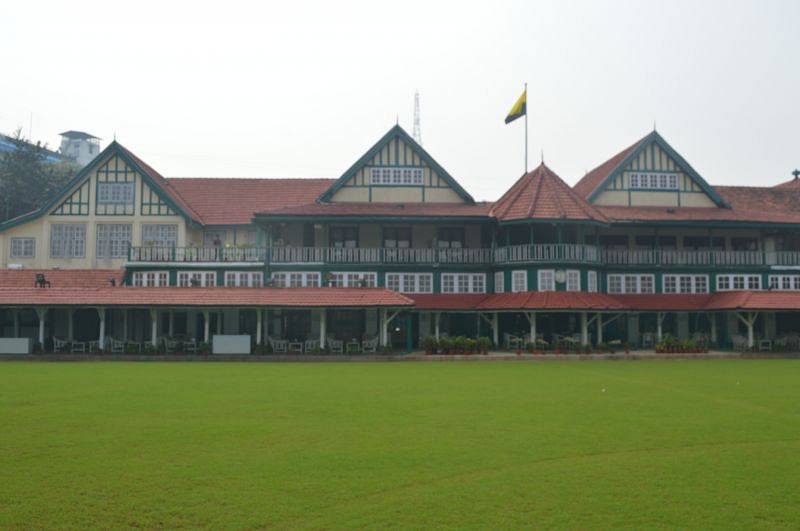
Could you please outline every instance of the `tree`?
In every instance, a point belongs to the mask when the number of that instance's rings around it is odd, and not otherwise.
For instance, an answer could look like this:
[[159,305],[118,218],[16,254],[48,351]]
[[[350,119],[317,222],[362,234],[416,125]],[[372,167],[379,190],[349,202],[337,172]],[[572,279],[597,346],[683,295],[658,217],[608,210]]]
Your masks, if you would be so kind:
[[32,211],[42,206],[62,188],[80,169],[80,165],[72,161],[53,163],[46,163],[47,147],[39,142],[33,144],[23,137],[19,128],[9,140],[15,144],[18,149],[0,154],[0,218],[4,221]]

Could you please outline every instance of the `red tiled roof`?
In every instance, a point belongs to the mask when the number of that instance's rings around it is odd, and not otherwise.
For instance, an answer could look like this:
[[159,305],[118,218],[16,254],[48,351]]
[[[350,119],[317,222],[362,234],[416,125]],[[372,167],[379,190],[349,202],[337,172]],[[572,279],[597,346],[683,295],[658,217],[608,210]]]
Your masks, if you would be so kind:
[[487,294],[458,294],[437,293],[433,294],[411,294],[407,295],[414,301],[416,309],[429,310],[471,310],[477,307],[479,303],[491,295]]
[[612,221],[732,221],[774,223],[800,223],[800,189],[785,189],[761,187],[715,186],[715,190],[730,204],[731,208],[707,207],[601,206],[597,208]]
[[210,288],[195,287],[143,288],[139,287],[71,288],[43,288],[22,287],[18,288],[0,288],[0,305],[43,306],[95,305],[100,306],[141,306],[226,307],[230,306],[319,308],[328,307],[350,308],[371,307],[404,307],[414,305],[412,300],[396,292],[382,288],[231,288],[216,287]]
[[401,217],[405,216],[414,217],[436,216],[449,217],[483,217],[488,215],[492,205],[491,203],[478,203],[474,204],[456,203],[360,203],[353,202],[339,202],[335,203],[313,203],[264,212],[258,214],[281,216],[385,216]]
[[616,300],[626,308],[634,310],[647,311],[700,311],[704,310],[711,299],[712,295],[708,294],[624,294],[622,295],[612,295]]
[[576,193],[558,176],[543,163],[539,167],[521,177],[493,206],[490,214],[502,221],[533,219],[557,219],[590,220],[602,222],[607,222],[605,216]]
[[478,305],[476,309],[489,310],[522,309],[534,310],[538,309],[555,310],[621,310],[625,307],[613,298],[603,293],[572,292],[553,291],[555,292],[525,292],[492,294]]
[[579,195],[584,198],[588,198],[602,183],[624,160],[629,155],[644,141],[648,138],[648,134],[597,167],[590,171],[574,185],[573,190]]
[[779,184],[774,186],[773,188],[784,189],[796,189],[800,190],[800,178],[794,178],[790,180]]
[[167,183],[189,203],[207,225],[249,224],[255,212],[263,212],[312,203],[337,180],[333,179],[260,179],[238,178],[168,178]]
[[764,291],[740,291],[738,292],[721,292],[715,293],[706,308],[708,310],[800,310],[800,293],[796,292]]
[[120,269],[0,269],[0,288],[34,288],[36,275],[40,273],[45,275],[45,279],[51,283],[52,288],[98,288],[110,286],[110,279],[114,279],[119,287],[122,283],[124,272]]

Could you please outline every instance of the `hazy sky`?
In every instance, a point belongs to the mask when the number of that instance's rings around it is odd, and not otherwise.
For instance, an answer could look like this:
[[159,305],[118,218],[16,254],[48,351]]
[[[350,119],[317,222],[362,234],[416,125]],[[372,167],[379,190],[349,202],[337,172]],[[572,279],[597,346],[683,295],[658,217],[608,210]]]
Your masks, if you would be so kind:
[[114,137],[166,176],[338,177],[397,121],[412,133],[414,91],[420,89],[423,145],[477,199],[496,199],[523,171],[523,119],[506,126],[502,121],[527,81],[531,167],[535,166],[543,149],[546,163],[571,185],[584,173],[656,128],[712,184],[768,185],[788,180],[800,161],[800,1],[478,2],[259,2],[172,3],[162,2],[15,2],[4,6],[0,18],[0,133],[27,126],[33,111],[33,137],[57,147],[60,131],[77,128],[104,138],[103,147]]

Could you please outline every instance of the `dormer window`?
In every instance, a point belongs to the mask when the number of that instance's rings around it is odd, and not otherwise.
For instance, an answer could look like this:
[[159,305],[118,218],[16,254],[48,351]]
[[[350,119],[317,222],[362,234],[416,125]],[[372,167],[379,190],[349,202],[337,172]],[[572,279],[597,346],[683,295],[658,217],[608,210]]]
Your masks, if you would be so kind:
[[678,190],[678,175],[675,173],[653,172],[634,172],[630,174],[630,189],[660,190]]
[[98,204],[122,204],[129,205],[134,203],[134,182],[128,182],[120,183],[114,182],[100,182],[98,185]]
[[370,181],[372,185],[393,186],[418,186],[423,184],[423,168],[419,167],[372,167],[370,170]]

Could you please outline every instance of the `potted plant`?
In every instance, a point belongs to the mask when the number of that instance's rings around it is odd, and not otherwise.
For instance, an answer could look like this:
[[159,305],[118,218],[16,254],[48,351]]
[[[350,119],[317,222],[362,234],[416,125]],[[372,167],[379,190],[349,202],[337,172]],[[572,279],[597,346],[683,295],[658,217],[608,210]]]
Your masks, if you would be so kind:
[[484,336],[477,338],[477,344],[478,348],[484,355],[488,354],[489,348],[491,347],[492,343],[488,337]]
[[472,338],[466,338],[465,341],[466,347],[466,351],[471,354],[477,353],[477,340]]
[[456,354],[463,354],[464,350],[466,346],[466,339],[462,336],[456,336],[453,340],[453,349]]
[[446,337],[441,337],[438,342],[439,346],[439,349],[442,354],[451,354],[453,347],[453,342],[450,338]]
[[426,354],[430,355],[435,354],[439,346],[439,342],[435,336],[428,336],[423,339],[423,344],[426,351]]

